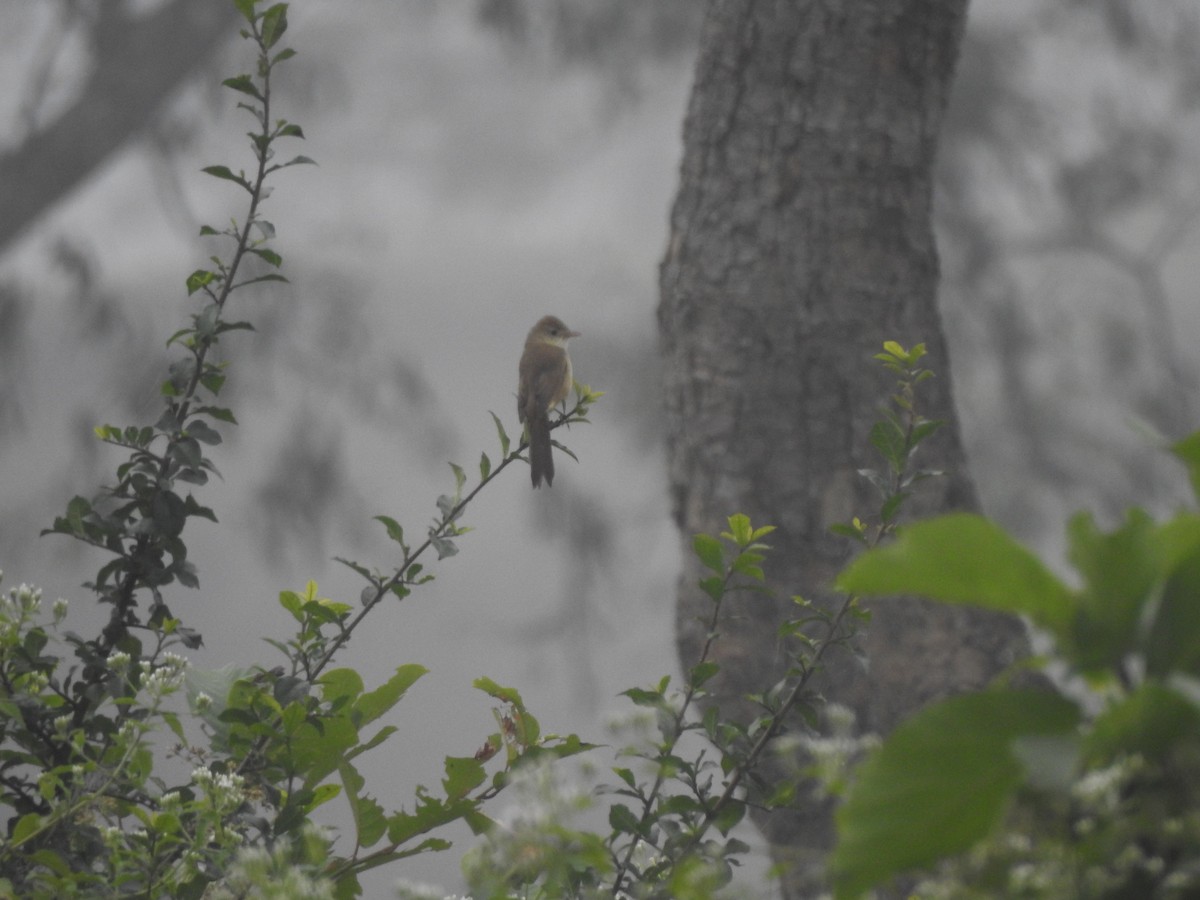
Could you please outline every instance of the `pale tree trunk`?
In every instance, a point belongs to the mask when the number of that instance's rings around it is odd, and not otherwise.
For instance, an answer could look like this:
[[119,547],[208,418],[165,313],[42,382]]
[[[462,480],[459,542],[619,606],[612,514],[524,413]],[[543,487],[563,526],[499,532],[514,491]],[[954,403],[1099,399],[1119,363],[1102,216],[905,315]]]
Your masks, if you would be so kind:
[[[878,509],[879,498],[856,470],[875,465],[866,436],[891,383],[870,359],[886,339],[927,343],[938,377],[922,386],[924,413],[951,423],[922,450],[921,464],[950,474],[924,483],[908,511],[917,514],[978,507],[955,422],[947,357],[936,302],[937,262],[931,227],[931,169],[965,17],[965,0],[713,0],[708,11],[684,135],[684,154],[667,255],[662,265],[660,308],[672,499],[681,536],[718,531],[729,513],[747,512],[756,524],[777,525],[767,572],[777,599],[743,596],[722,629],[720,695],[730,701],[769,686],[782,675],[776,631],[794,593],[829,603],[831,579],[852,553],[847,541],[829,533],[829,525]],[[868,660],[865,668],[848,653],[835,653],[822,675],[825,697],[854,708],[861,731],[886,732],[914,708],[952,692],[982,685],[1022,649],[1022,629],[1016,621],[910,601],[879,602],[859,643]],[[778,859],[796,863],[784,883],[789,897],[813,892],[830,839],[829,808],[815,803],[802,811],[758,818]],[[690,556],[679,588],[678,641],[685,667],[705,636],[697,618],[709,605],[694,585],[701,572]]]

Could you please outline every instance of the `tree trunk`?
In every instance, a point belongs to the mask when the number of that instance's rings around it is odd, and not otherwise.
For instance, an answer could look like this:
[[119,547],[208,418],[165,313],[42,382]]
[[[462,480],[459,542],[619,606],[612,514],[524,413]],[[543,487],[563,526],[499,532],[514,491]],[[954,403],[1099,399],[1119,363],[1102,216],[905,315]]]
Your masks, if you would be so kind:
[[[720,698],[734,710],[745,693],[764,690],[783,675],[775,634],[795,593],[829,604],[831,579],[850,557],[848,542],[829,533],[829,525],[879,509],[878,496],[856,470],[876,465],[866,436],[891,383],[871,359],[886,339],[926,344],[938,377],[920,386],[924,414],[951,423],[922,450],[921,465],[949,473],[924,483],[907,509],[916,514],[978,507],[953,414],[949,368],[936,303],[937,262],[931,227],[931,169],[965,16],[966,0],[712,0],[704,27],[696,77],[684,130],[684,157],[659,288],[673,513],[684,537],[722,529],[726,515],[744,511],[758,524],[777,525],[766,570],[777,599],[744,596],[722,629]],[[855,709],[861,731],[885,732],[917,707],[949,693],[982,685],[1021,650],[1024,635],[1018,621],[898,599],[878,603],[858,641],[869,662],[865,668],[847,653],[834,654],[822,674],[825,697]],[[784,880],[788,897],[814,892],[831,838],[829,808],[818,804],[801,812],[760,817],[777,859],[796,863]],[[680,587],[676,635],[685,667],[697,657],[708,601],[694,585],[702,573],[689,552]]]

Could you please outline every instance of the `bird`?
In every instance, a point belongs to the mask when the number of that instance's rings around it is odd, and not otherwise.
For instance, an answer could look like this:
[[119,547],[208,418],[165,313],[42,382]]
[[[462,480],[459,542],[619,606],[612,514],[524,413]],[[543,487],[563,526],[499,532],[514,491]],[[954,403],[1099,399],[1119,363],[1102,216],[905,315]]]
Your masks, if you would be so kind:
[[520,421],[526,425],[529,437],[529,457],[532,485],[536,490],[544,479],[547,487],[552,486],[554,473],[549,424],[549,411],[566,399],[573,385],[572,365],[567,352],[567,340],[580,336],[580,332],[572,331],[558,317],[547,315],[540,319],[528,333],[519,365],[518,412]]

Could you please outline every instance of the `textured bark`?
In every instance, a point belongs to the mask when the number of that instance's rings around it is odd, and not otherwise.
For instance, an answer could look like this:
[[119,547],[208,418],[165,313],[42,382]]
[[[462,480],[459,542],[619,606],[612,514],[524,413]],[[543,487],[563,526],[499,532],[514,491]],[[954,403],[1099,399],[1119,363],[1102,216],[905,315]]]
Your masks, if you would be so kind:
[[[924,484],[908,510],[918,515],[978,507],[955,423],[948,364],[936,303],[937,262],[931,227],[931,173],[938,133],[964,23],[966,0],[713,0],[708,11],[684,135],[684,158],[659,287],[673,512],[683,536],[719,530],[730,513],[747,512],[757,524],[777,525],[767,572],[778,599],[741,598],[719,644],[722,698],[737,707],[737,698],[771,685],[783,674],[775,633],[794,593],[829,603],[829,582],[849,557],[848,542],[829,533],[829,525],[878,508],[879,498],[856,470],[877,464],[866,439],[890,383],[870,359],[886,339],[927,343],[938,378],[921,385],[924,414],[951,422],[923,451],[921,465],[950,473]],[[886,732],[912,710],[938,697],[983,684],[1023,647],[1022,627],[1015,620],[906,600],[876,602],[872,620],[858,641],[869,662],[865,668],[848,653],[836,653],[822,675],[825,697],[854,708],[862,731]],[[778,859],[796,862],[785,884],[789,897],[813,892],[831,836],[828,808],[760,818]],[[679,592],[677,636],[685,667],[705,637],[697,618],[709,604],[694,586],[701,573],[689,553]]]

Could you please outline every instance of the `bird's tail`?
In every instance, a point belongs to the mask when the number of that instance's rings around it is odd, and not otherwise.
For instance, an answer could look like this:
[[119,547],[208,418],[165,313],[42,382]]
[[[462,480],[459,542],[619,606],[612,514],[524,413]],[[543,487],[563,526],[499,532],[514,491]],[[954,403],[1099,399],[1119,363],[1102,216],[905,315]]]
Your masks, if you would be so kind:
[[548,415],[544,412],[529,417],[528,426],[530,442],[529,452],[532,486],[538,489],[543,478],[548,486],[552,486],[554,470]]

